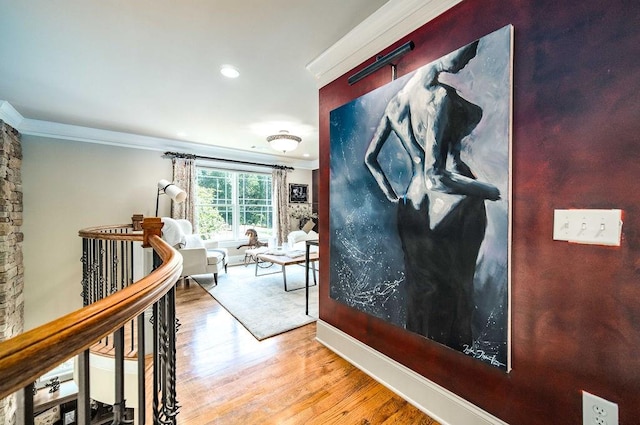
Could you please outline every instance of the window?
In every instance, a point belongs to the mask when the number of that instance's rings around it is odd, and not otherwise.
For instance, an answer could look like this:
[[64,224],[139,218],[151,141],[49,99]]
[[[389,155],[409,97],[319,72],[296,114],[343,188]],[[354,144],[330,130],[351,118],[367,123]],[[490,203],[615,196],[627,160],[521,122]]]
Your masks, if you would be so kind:
[[75,357],[72,357],[58,366],[46,373],[36,380],[35,384],[36,388],[43,388],[52,379],[57,377],[60,383],[73,379]]
[[204,167],[197,167],[196,210],[196,222],[199,233],[208,235],[211,239],[222,240],[238,240],[244,238],[245,231],[250,228],[256,229],[261,238],[268,238],[274,235],[273,223],[272,180],[270,174],[264,174],[221,170]]

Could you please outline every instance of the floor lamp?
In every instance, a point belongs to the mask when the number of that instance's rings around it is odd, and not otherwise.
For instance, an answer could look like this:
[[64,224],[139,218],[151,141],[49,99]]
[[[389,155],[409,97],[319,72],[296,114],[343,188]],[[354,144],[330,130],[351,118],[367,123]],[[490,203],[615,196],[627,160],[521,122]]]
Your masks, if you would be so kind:
[[184,202],[187,196],[187,193],[173,183],[167,180],[163,179],[157,183],[158,188],[157,193],[155,215],[157,218],[159,209],[159,199],[160,195],[165,194],[169,196],[173,202],[181,203]]

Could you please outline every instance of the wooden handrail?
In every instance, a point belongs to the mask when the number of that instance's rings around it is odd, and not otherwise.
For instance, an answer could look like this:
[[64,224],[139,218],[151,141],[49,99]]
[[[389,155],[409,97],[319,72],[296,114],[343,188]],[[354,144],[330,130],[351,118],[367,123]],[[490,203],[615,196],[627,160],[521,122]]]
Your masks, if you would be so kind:
[[[108,240],[116,240],[137,241],[142,242],[144,237],[142,232],[137,233],[127,232],[114,232],[120,230],[132,230],[133,228],[131,225],[123,224],[121,225],[115,225],[92,227],[83,229],[78,232],[79,236],[83,238],[90,238]],[[109,231],[115,231],[113,232],[107,232]]]
[[111,333],[139,315],[168,292],[178,279],[182,270],[182,258],[177,251],[164,242],[159,236],[153,235],[147,239],[163,261],[162,265],[150,274],[137,282],[105,298],[50,322],[0,343],[0,398],[3,398],[33,382],[39,377],[59,364],[88,348],[97,341]]

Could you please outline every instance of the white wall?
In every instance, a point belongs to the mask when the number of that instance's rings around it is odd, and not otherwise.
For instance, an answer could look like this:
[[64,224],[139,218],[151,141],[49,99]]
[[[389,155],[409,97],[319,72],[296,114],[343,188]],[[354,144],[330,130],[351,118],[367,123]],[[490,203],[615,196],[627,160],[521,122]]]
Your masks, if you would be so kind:
[[[33,328],[81,307],[81,241],[77,232],[83,228],[101,225],[130,223],[133,213],[155,216],[155,208],[157,181],[163,179],[172,180],[172,161],[161,157],[163,152],[22,135],[23,157],[22,173],[24,200],[24,241],[23,245],[25,276],[24,294],[25,300],[25,330]],[[288,173],[288,183],[309,184],[309,203],[312,198],[312,174],[310,170],[297,169]],[[160,216],[170,214],[170,202],[166,196],[160,196]]]
[[[24,200],[24,241],[23,246],[25,274],[24,292],[25,302],[25,331],[81,307],[81,240],[77,234],[80,229],[98,225],[130,223],[133,213],[154,216],[157,181],[162,178],[172,180],[171,160],[162,158],[161,152],[28,136],[22,136],[23,164],[22,173]],[[169,203],[162,197],[160,215],[168,213]]]

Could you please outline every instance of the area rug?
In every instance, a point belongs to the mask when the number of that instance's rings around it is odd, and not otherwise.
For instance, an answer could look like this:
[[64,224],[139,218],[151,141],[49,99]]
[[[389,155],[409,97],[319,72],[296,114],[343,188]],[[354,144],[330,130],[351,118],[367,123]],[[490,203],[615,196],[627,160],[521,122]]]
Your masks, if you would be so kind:
[[[316,321],[318,317],[318,285],[309,287],[309,315],[305,315],[305,270],[303,266],[296,265],[286,266],[288,292],[284,291],[283,278],[280,265],[259,269],[260,276],[255,276],[255,265],[245,265],[229,267],[227,273],[218,274],[218,285],[214,284],[212,275],[193,276],[195,280],[208,292],[258,340],[262,340]],[[309,278],[311,286],[314,280],[310,272]],[[272,274],[263,274],[278,271]]]

